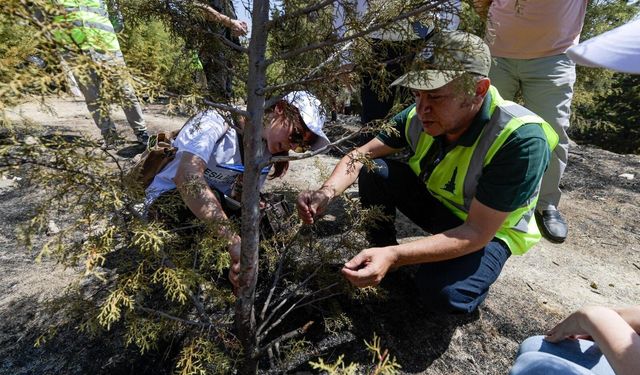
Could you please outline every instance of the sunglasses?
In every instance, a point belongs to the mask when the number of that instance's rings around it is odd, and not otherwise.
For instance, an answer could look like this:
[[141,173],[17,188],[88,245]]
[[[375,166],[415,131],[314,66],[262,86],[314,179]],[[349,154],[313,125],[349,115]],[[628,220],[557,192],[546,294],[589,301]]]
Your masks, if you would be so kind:
[[307,151],[316,140],[317,139],[317,135],[309,130],[305,125],[301,125],[297,124],[292,127],[292,130],[289,136],[289,140],[290,144],[296,145],[295,152],[302,152]]

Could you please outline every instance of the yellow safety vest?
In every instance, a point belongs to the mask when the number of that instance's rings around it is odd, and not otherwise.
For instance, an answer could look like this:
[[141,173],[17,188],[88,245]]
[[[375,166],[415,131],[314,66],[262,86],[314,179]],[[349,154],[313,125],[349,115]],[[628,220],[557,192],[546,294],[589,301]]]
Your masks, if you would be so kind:
[[63,7],[66,13],[63,15],[54,17],[54,21],[61,27],[54,31],[54,38],[60,43],[66,45],[76,45],[83,50],[94,50],[100,52],[115,52],[120,51],[118,40],[104,3],[100,0],[53,0],[59,5]]
[[[471,147],[455,146],[434,169],[425,183],[431,194],[462,220],[466,220],[483,168],[488,165],[510,134],[524,124],[538,124],[542,127],[551,152],[558,143],[558,136],[551,126],[541,118],[518,104],[502,99],[495,87],[491,86],[489,90],[491,100],[490,107],[490,119],[474,143]],[[533,216],[538,196],[540,183],[527,202],[509,214],[495,236],[506,243],[513,254],[523,254],[542,238]],[[410,111],[406,121],[405,136],[414,153],[408,164],[417,176],[421,175],[421,161],[427,154],[435,139],[423,131],[422,124],[416,115],[415,108]]]

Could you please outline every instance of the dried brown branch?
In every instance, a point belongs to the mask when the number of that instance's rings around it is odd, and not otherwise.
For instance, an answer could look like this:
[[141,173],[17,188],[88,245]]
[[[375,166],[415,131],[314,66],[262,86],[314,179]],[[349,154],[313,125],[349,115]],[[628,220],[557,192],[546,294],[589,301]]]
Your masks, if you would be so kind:
[[271,348],[275,345],[283,341],[297,337],[304,334],[315,321],[309,321],[303,326],[297,329],[284,334],[273,340],[264,346],[260,347],[253,355],[257,357],[263,354],[267,350]]

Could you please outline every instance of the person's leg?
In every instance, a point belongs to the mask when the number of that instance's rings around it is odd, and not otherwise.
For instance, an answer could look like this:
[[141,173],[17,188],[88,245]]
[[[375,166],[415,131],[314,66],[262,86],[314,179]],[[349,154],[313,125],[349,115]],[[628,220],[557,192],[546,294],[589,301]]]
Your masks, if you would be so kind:
[[571,100],[573,95],[573,85],[576,79],[575,64],[564,54],[544,58],[525,60],[521,66],[522,90],[526,107],[541,117],[550,124],[559,136],[559,143],[553,152],[547,169],[543,177],[536,212],[538,223],[542,232],[547,239],[556,242],[564,242],[568,231],[567,225],[558,210],[561,195],[560,182],[568,160],[568,141],[567,130],[569,126]]
[[122,55],[118,50],[115,54],[103,57],[113,66],[123,70],[122,74],[117,76],[119,86],[121,90],[122,94],[126,101],[122,108],[128,121],[129,125],[136,135],[139,136],[146,133],[147,131],[146,123],[143,116],[141,105],[133,87],[127,79],[127,72],[123,72],[126,68],[126,64]]
[[599,375],[615,375],[613,370],[596,343],[588,340],[564,340],[558,343],[552,343],[544,340],[544,336],[534,336],[525,340],[520,346],[519,355],[532,352],[540,352],[549,354],[564,359],[591,371],[593,373]]
[[517,71],[518,67],[518,61],[520,60],[498,57],[494,57],[492,60],[492,64],[489,75],[490,80],[492,85],[496,87],[501,96],[506,100],[513,100],[517,92],[520,88],[520,82]]
[[80,90],[84,96],[86,105],[95,123],[100,130],[102,135],[107,141],[109,137],[114,136],[116,130],[115,125],[110,118],[108,114],[108,108],[101,108],[100,97],[100,88],[101,84],[100,79],[96,71],[90,68],[86,76],[75,76],[76,81]]
[[508,375],[596,375],[587,369],[567,360],[548,353],[534,352],[527,352],[517,357],[515,362]]
[[[371,121],[384,118],[388,113],[391,108],[394,99],[393,94],[393,90],[388,88],[384,83],[380,83],[379,75],[374,71],[366,71],[362,73],[362,79],[360,92],[362,108],[361,109],[360,120],[363,125]],[[374,52],[374,58],[376,62],[382,62],[388,58],[387,54],[388,52],[382,41],[373,38],[371,41]],[[381,90],[386,90],[382,94]]]
[[390,87],[391,83],[405,72],[407,64],[411,61],[416,49],[416,42],[410,41],[387,41],[375,39],[370,39],[374,53],[373,59],[378,63],[384,63],[386,72],[384,77],[380,75],[377,71],[370,71],[362,73],[361,100],[362,105],[361,114],[361,123],[364,124],[377,119],[383,119],[388,116],[398,96],[398,90],[402,93],[403,88]]
[[482,249],[461,257],[439,262],[421,264],[416,275],[416,282],[423,298],[431,310],[453,313],[470,313],[476,310],[486,297],[491,286],[498,278],[502,269],[511,253],[505,244],[501,241],[494,239]]
[[[370,227],[368,235],[372,246],[379,247],[397,244],[394,222],[396,209],[398,209],[415,223],[430,233],[439,233],[460,225],[464,223],[429,193],[424,184],[406,164],[392,160],[374,159],[376,168],[370,171],[363,169],[359,176],[359,184],[360,200],[363,207],[381,206],[388,220],[380,220]],[[474,311],[486,297],[489,288],[497,278],[511,253],[501,241],[494,240],[483,249],[465,256],[441,262],[421,264],[416,275],[416,282],[421,294],[434,310],[469,313]]]
[[411,220],[423,228],[428,227],[443,230],[459,225],[463,222],[454,215],[428,192],[425,185],[413,172],[408,165],[394,160],[374,159],[375,168],[369,170],[365,167],[361,170],[358,181],[360,200],[363,207],[382,206],[384,215],[388,218],[379,220],[369,228],[369,240],[373,246],[379,247],[397,244],[395,224],[396,208],[402,212]]

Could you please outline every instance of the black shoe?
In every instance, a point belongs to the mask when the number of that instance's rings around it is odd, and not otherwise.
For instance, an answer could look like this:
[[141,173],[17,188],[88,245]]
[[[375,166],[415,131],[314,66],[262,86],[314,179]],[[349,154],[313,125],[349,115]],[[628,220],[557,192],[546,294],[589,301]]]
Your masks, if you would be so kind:
[[545,210],[540,213],[536,211],[535,216],[537,224],[543,236],[553,243],[561,243],[565,241],[568,231],[567,223],[563,218],[558,210]]
[[149,139],[149,135],[147,131],[145,130],[146,131],[139,132],[135,134],[137,143],[143,145],[147,145]]

